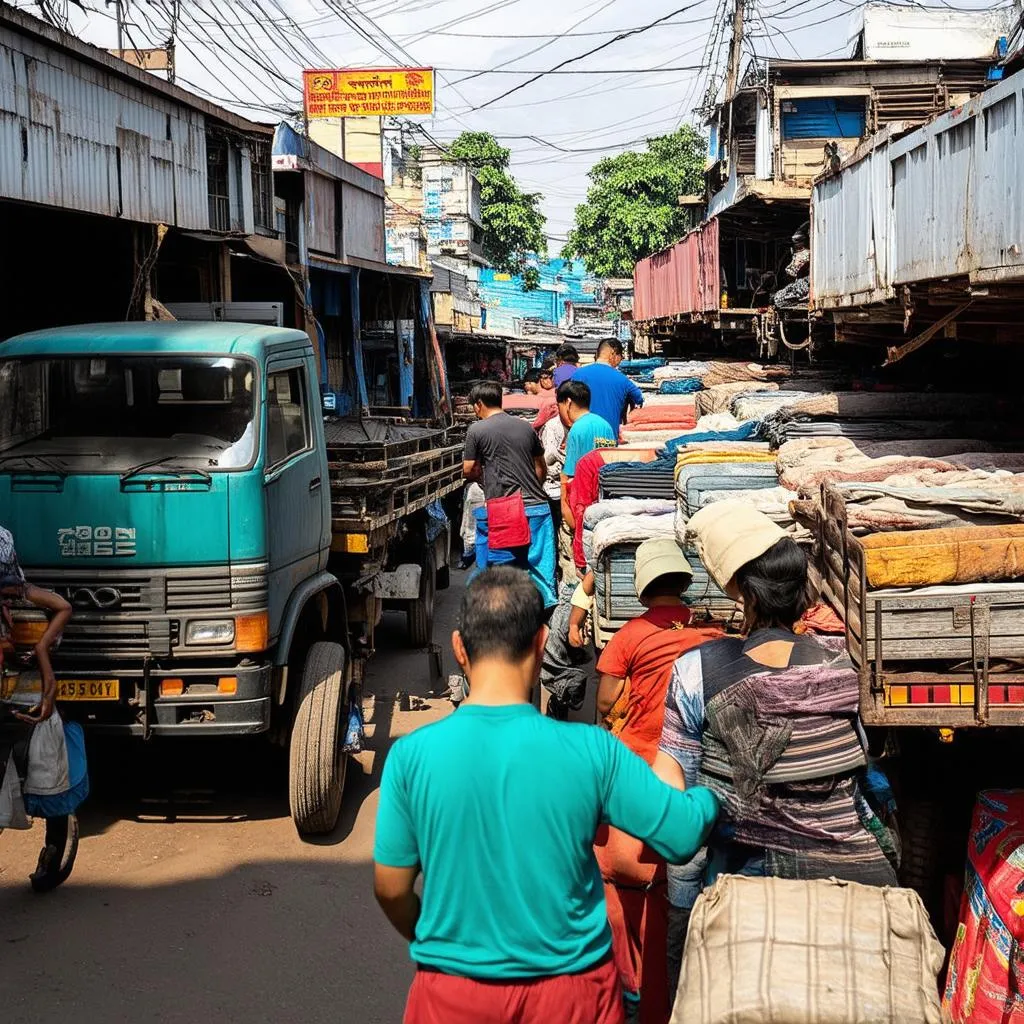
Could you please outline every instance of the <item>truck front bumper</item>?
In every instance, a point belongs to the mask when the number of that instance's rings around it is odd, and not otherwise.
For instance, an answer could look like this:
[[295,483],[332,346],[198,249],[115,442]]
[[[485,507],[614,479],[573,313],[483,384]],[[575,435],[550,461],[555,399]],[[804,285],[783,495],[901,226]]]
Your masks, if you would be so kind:
[[[63,666],[55,667],[58,680],[73,679],[81,682],[118,680],[118,700],[61,700],[59,705],[65,717],[80,722],[89,733],[144,737],[166,735],[249,735],[267,731],[270,727],[272,670],[270,664],[245,664],[226,667],[188,666],[95,669],[71,671]],[[229,690],[233,686],[235,692],[224,692],[225,681]]]

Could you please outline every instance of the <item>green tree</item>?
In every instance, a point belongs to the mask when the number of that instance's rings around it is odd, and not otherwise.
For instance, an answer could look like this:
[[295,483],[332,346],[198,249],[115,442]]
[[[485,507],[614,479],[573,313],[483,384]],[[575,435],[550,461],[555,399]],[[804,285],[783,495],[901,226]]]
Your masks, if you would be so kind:
[[600,160],[588,173],[590,181],[586,202],[576,207],[575,221],[562,252],[563,258],[582,258],[590,272],[600,277],[631,277],[636,262],[676,241],[686,230],[685,214],[678,202],[680,195],[702,193],[705,140],[688,124],[671,134],[650,139],[644,152],[631,151]]
[[528,265],[531,255],[546,256],[545,216],[540,209],[541,195],[537,193],[524,193],[508,171],[511,153],[486,132],[464,132],[449,146],[448,157],[472,168],[481,186],[481,214],[484,231],[483,247],[485,256],[498,271],[523,276],[525,290],[536,288],[539,281],[538,270]]

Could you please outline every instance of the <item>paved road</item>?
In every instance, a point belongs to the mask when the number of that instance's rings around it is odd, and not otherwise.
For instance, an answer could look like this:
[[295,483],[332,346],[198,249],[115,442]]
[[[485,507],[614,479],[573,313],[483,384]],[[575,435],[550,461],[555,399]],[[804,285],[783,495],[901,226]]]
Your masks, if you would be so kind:
[[[41,843],[41,830],[0,835],[0,1019],[6,1024],[61,1022],[252,1022],[273,1020],[309,1024],[392,1024],[399,1021],[412,972],[404,942],[387,927],[372,898],[370,861],[380,768],[393,739],[448,712],[447,701],[430,696],[427,655],[404,648],[402,617],[387,617],[369,673],[367,692],[374,695],[368,723],[369,748],[349,770],[342,821],[335,833],[316,845],[298,840],[288,814],[284,774],[246,745],[168,744],[142,752],[115,746],[94,757],[94,793],[81,812],[83,836],[74,876],[63,888],[45,897],[34,896],[26,881]],[[435,635],[445,648],[445,673],[453,667],[447,643],[464,580],[457,573],[451,590],[440,593]]]

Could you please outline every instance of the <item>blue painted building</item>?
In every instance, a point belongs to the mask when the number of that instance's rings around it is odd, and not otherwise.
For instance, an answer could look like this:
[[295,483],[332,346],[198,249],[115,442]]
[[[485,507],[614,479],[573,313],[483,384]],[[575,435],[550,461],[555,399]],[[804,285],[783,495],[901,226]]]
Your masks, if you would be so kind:
[[489,268],[481,269],[479,277],[479,296],[483,306],[482,326],[489,331],[515,333],[516,321],[535,319],[554,326],[565,323],[567,303],[590,304],[596,302],[597,280],[587,273],[582,261],[550,260],[537,262],[541,283],[536,290],[524,291],[522,277],[501,273]]

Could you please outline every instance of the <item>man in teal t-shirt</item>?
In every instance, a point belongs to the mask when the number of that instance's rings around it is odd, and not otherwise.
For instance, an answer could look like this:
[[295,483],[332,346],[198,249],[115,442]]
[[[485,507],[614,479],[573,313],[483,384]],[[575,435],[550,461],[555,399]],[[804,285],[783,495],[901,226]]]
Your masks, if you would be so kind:
[[[600,872],[591,847],[598,824],[609,823],[645,841],[672,863],[686,862],[703,843],[717,815],[717,799],[705,788],[678,791],[660,782],[643,760],[598,727],[557,722],[541,716],[529,701],[538,677],[546,636],[541,595],[523,571],[499,566],[485,571],[470,584],[463,599],[460,629],[452,636],[455,655],[470,681],[470,695],[458,711],[397,741],[388,756],[382,776],[375,846],[375,894],[389,920],[411,943],[411,954],[419,969],[408,998],[404,1024],[474,1024],[515,1019],[525,1024],[620,1024],[624,1019]],[[423,871],[422,903],[413,886]]]
[[570,529],[575,525],[568,501],[568,486],[575,473],[576,464],[583,456],[599,447],[614,447],[618,441],[618,430],[604,419],[590,411],[591,392],[587,385],[574,379],[565,383],[558,388],[556,398],[560,419],[567,432],[565,446],[565,461],[562,473],[562,509],[563,519]]

